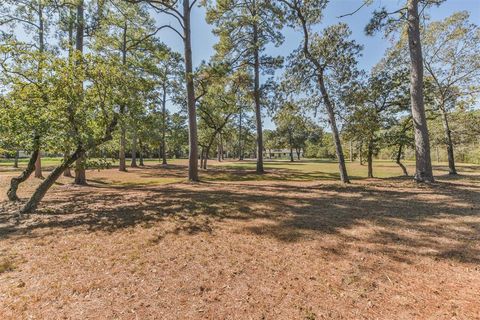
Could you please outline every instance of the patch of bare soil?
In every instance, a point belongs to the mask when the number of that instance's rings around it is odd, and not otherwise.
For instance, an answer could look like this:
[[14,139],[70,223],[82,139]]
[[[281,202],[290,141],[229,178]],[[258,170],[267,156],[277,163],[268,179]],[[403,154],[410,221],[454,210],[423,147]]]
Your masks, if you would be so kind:
[[[184,183],[140,186],[113,186],[101,182],[82,188],[59,184],[48,196],[38,212],[17,221],[8,212],[16,209],[5,205],[0,215],[0,319],[361,319],[480,319],[480,187],[475,180],[443,180],[431,186],[417,186],[408,179],[362,180],[346,187],[334,182],[289,182],[285,181]],[[140,169],[137,174],[149,174]]]

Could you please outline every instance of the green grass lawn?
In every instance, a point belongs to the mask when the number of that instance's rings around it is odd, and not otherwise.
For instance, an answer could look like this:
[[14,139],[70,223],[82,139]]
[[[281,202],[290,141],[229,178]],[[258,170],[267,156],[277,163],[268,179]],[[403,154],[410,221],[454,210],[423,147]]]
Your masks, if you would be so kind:
[[[42,165],[47,167],[59,165],[62,160],[63,159],[59,157],[57,158],[42,158]],[[0,167],[8,168],[9,167],[13,167],[14,161],[14,159],[0,159]],[[28,158],[23,158],[19,159],[19,166],[22,167],[26,167],[27,164],[29,160]]]
[[[263,175],[256,175],[255,170],[256,164],[255,160],[247,160],[243,161],[231,160],[225,161],[220,163],[215,160],[209,160],[208,164],[209,170],[200,172],[201,179],[209,181],[236,181],[287,180],[298,181],[321,180],[339,180],[338,165],[335,161],[327,159],[306,159],[299,161],[291,162],[287,160],[267,160],[263,163],[267,174]],[[374,163],[374,176],[377,178],[388,178],[401,176],[402,172],[398,165],[392,161],[384,160],[376,160]],[[347,167],[348,173],[351,179],[362,179],[367,178],[367,165],[361,165],[357,162],[347,162]],[[457,166],[460,174],[470,174],[480,172],[480,165],[464,164],[459,163]],[[42,158],[42,165],[45,170],[49,170],[60,163],[61,158]],[[180,171],[180,176],[183,171],[187,172],[181,167],[187,165],[187,159],[169,159],[168,164],[176,166],[175,170]],[[434,162],[434,174],[438,176],[448,174],[448,168],[446,163],[438,163]],[[12,161],[3,159],[0,162],[0,172],[12,172]],[[415,162],[411,161],[404,161],[409,173],[413,174]],[[154,166],[159,164],[158,159],[145,159],[146,166]],[[24,168],[29,159],[21,159],[19,163],[20,168]],[[119,165],[117,161],[109,159],[113,166]],[[167,171],[162,178],[168,178],[168,171],[173,169],[166,169]],[[127,163],[130,162],[128,158]],[[130,181],[127,183],[134,183]]]

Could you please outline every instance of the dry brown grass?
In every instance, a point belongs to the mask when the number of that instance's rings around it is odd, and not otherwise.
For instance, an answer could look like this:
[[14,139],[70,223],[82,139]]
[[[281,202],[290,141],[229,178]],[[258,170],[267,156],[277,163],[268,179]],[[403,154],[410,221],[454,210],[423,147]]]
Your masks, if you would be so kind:
[[[121,174],[113,170],[90,173],[91,186],[74,188],[64,177],[46,198],[38,213],[15,221],[8,212],[16,208],[3,202],[0,217],[0,260],[10,261],[15,267],[0,273],[0,319],[303,319],[480,319],[480,183],[477,175],[453,179],[442,176],[435,185],[419,186],[403,178],[359,180],[346,187],[334,181],[290,181],[282,179],[255,181],[219,181],[190,184],[181,182],[186,171],[180,166],[150,167]],[[272,175],[281,176],[289,172],[275,171]],[[6,186],[6,176],[1,176],[0,184]],[[26,195],[35,182],[20,194]],[[219,168],[213,175],[222,174]]]

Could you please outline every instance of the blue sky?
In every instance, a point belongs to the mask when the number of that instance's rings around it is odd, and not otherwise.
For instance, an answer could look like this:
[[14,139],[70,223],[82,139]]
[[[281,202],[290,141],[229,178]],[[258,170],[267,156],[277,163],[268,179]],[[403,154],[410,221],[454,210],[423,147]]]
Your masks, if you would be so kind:
[[[363,56],[359,62],[360,68],[369,69],[383,56],[385,50],[389,45],[388,41],[382,38],[381,33],[373,37],[369,37],[364,34],[364,27],[369,21],[371,14],[374,10],[384,6],[388,8],[398,8],[406,1],[402,0],[374,0],[371,6],[362,8],[359,12],[352,16],[341,18],[336,17],[353,11],[359,7],[363,2],[363,0],[331,0],[324,15],[323,21],[316,29],[319,31],[325,27],[340,22],[348,23],[353,33],[351,37],[364,46]],[[203,60],[208,60],[213,53],[213,46],[217,40],[211,32],[211,27],[205,21],[205,12],[203,8],[195,8],[192,15],[192,41],[194,64],[197,65]],[[471,21],[480,25],[480,0],[448,0],[440,6],[429,9],[428,13],[432,20],[439,20],[448,16],[457,11],[468,10],[471,14]],[[301,40],[301,34],[292,30],[284,29],[285,41],[281,47],[268,51],[273,55],[286,55],[298,47]],[[167,30],[158,36],[170,46],[179,52],[183,52],[183,44],[178,37],[172,32]],[[157,15],[159,25],[164,17]]]
[[[362,4],[364,0],[331,0],[324,14],[323,22],[315,28],[318,32],[327,26],[341,22],[347,23],[352,31],[352,38],[365,47],[359,62],[359,68],[369,71],[381,58],[390,45],[389,40],[383,38],[381,32],[372,37],[366,36],[364,32],[364,27],[369,21],[373,11],[384,6],[391,9],[399,8],[406,1],[402,0],[374,0],[372,5],[363,8],[354,15],[342,18],[337,17],[347,13],[352,12]],[[201,8],[195,8],[192,14],[192,46],[194,65],[198,66],[202,60],[208,60],[213,53],[213,46],[217,40],[211,32],[211,27],[205,21],[205,10]],[[432,20],[441,20],[455,12],[465,10],[470,12],[470,21],[480,25],[480,0],[448,0],[439,7],[429,8],[428,14]],[[284,29],[285,42],[278,48],[269,47],[267,53],[271,55],[287,55],[299,46],[301,39],[301,34],[290,29]],[[183,44],[176,34],[170,31],[166,31],[158,36],[176,51],[183,52]],[[273,123],[265,116],[264,123],[265,128],[273,128]],[[157,20],[160,25],[165,17],[157,14]]]
[[[352,31],[352,38],[364,46],[363,54],[359,61],[359,67],[367,71],[379,61],[390,44],[388,40],[383,38],[381,32],[373,37],[369,37],[364,34],[364,27],[368,23],[373,11],[383,6],[395,10],[404,4],[406,0],[373,0],[373,4],[363,8],[354,15],[342,18],[337,17],[352,12],[360,6],[364,0],[331,0],[325,12],[322,23],[315,27],[316,31],[320,31],[327,26],[341,22],[347,23]],[[205,9],[197,6],[192,12],[192,46],[194,65],[198,66],[203,60],[208,60],[213,53],[213,46],[217,40],[211,31],[211,27],[205,21]],[[470,20],[480,26],[480,0],[447,0],[439,7],[429,8],[428,14],[432,20],[441,20],[455,12],[465,10],[470,12]],[[278,48],[269,47],[267,53],[274,56],[279,55],[286,56],[299,46],[302,39],[301,34],[290,29],[284,29],[285,42]],[[173,32],[165,29],[157,36],[164,42],[178,52],[183,53],[183,41]],[[168,16],[156,13],[157,24],[174,23]],[[264,124],[265,128],[274,128],[268,116],[264,118]],[[25,36],[21,29],[17,27],[16,31],[20,37]],[[175,110],[175,106],[169,106],[170,109]]]

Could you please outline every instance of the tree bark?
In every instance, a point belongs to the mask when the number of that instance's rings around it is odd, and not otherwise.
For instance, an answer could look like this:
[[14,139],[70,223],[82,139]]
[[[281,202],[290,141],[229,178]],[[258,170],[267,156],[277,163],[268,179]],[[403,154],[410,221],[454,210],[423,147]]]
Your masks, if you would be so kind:
[[414,126],[415,140],[416,170],[414,179],[419,182],[434,182],[430,152],[430,144],[424,104],[423,81],[423,59],[420,36],[418,5],[419,0],[408,0],[407,5],[407,10],[409,49],[411,64],[411,103],[413,122]]
[[63,161],[61,165],[53,170],[49,175],[37,188],[34,193],[25,205],[20,212],[23,213],[31,213],[37,209],[38,205],[45,195],[46,193],[55,182],[58,179],[65,169],[71,165],[84,154],[84,150],[82,148],[78,148],[66,161]]
[[163,85],[162,110],[162,139],[161,144],[162,144],[161,148],[162,152],[162,163],[163,165],[167,165],[166,144],[166,129],[167,131],[166,122],[166,100],[167,90],[165,82]]
[[18,201],[19,199],[17,195],[17,191],[20,184],[24,182],[28,179],[35,169],[35,163],[38,156],[39,151],[38,147],[36,147],[33,152],[27,165],[26,169],[17,177],[12,178],[10,183],[10,187],[8,191],[7,192],[8,199],[11,201]]
[[328,115],[334,141],[339,168],[340,178],[343,183],[350,183],[345,162],[345,160],[341,143],[339,132],[336,123],[336,119],[334,110],[324,83],[323,76],[322,74],[318,74],[318,80],[323,99],[327,110]]
[[120,141],[119,160],[119,171],[125,172],[127,171],[126,166],[126,130],[124,124],[122,124],[120,132]]
[[396,158],[396,162],[400,167],[401,168],[404,175],[404,176],[408,176],[408,173],[406,168],[401,162],[402,151],[403,145],[401,144],[400,143]]
[[137,162],[137,137],[136,130],[135,128],[133,132],[132,145],[132,153],[131,166],[132,168],[136,168],[138,167]]
[[143,144],[141,139],[139,139],[139,143],[140,151],[139,155],[140,157],[140,166],[144,167],[144,153]]
[[456,175],[457,173],[455,165],[454,150],[450,127],[449,124],[448,115],[444,108],[443,107],[441,108],[442,120],[444,129],[445,141],[447,147],[447,151],[449,170],[449,174],[452,175]]
[[[257,142],[257,158],[256,171],[259,175],[264,173],[263,157],[263,139],[262,120],[261,115],[260,92],[260,61],[258,45],[258,27],[256,23],[254,23],[253,33],[254,53],[254,89],[255,111],[256,120]],[[254,6],[255,8],[255,1]]]
[[[71,166],[67,167],[64,171],[63,175],[66,177],[70,177],[71,178],[72,176],[70,167]],[[68,156],[70,152],[68,149],[64,154],[64,158],[63,158],[65,162],[68,158]]]
[[362,167],[363,163],[363,142],[360,142],[359,151],[359,163]]
[[353,163],[354,159],[353,152],[353,142],[354,141],[350,140],[350,155],[349,153],[350,158],[350,162]]
[[240,161],[244,160],[243,152],[242,135],[242,120],[243,112],[242,108],[240,108],[239,121],[239,159]]
[[297,16],[301,23],[304,36],[303,48],[303,52],[306,58],[316,67],[317,79],[328,115],[334,141],[339,167],[340,178],[343,183],[350,183],[346,167],[343,151],[337,126],[333,104],[331,102],[325,86],[323,73],[324,69],[318,60],[311,54],[309,46],[309,30],[306,18],[297,3],[294,8],[296,12]]
[[35,162],[35,178],[43,179],[42,171],[41,160],[41,152],[38,152],[36,161]]
[[203,168],[204,154],[204,149],[202,146],[200,154],[200,168]]
[[15,155],[13,167],[16,168],[18,168],[19,158],[19,150],[16,150]]
[[[126,131],[125,116],[120,123],[121,130],[120,131],[120,139],[119,162],[119,171],[123,172],[127,172],[126,163]],[[127,20],[125,19],[123,27],[121,52],[122,56],[122,64],[125,68],[127,64],[127,33],[128,27]],[[124,116],[126,112],[126,106],[123,102],[120,106],[120,115]]]
[[[85,185],[87,184],[86,173],[86,157],[85,152],[81,152],[80,155],[76,156],[75,175],[74,184],[77,185]],[[63,169],[62,172],[64,171]]]
[[218,133],[218,162],[222,162],[224,158],[223,152],[224,154],[223,147],[223,141],[221,133]]
[[368,178],[374,178],[373,171],[373,143],[370,139],[368,146],[367,158],[368,166]]
[[205,153],[203,165],[203,169],[206,170],[207,168],[207,162],[209,157],[210,151],[210,146],[206,148]]
[[[85,27],[84,12],[84,1],[80,0],[77,6],[77,19],[76,42],[76,51],[81,55],[83,54],[84,46],[84,31]],[[85,154],[81,154],[76,160],[75,173],[75,177],[74,184],[81,185],[86,185],[86,165],[85,161],[86,159]],[[83,83],[79,83],[79,90],[83,92]],[[78,64],[82,63],[81,59],[76,63]]]
[[188,121],[189,125],[189,161],[188,180],[194,182],[199,181],[198,170],[198,144],[196,110],[196,106],[193,76],[192,58],[191,35],[191,20],[190,13],[191,15],[190,0],[183,0],[183,13],[184,35],[184,46],[185,72],[187,95]]

